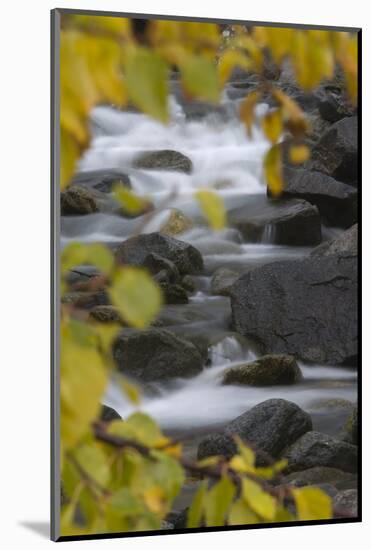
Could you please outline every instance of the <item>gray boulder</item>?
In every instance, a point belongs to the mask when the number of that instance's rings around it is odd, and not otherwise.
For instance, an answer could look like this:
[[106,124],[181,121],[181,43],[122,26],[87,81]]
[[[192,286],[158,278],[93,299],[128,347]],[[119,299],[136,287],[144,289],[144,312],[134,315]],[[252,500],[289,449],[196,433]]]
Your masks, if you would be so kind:
[[[289,354],[307,361],[331,364],[354,364],[358,351],[357,340],[358,336],[357,313],[357,258],[349,257],[328,256],[301,260],[275,262],[253,269],[241,277],[233,286],[231,292],[231,300],[233,324],[237,332],[254,340],[259,347],[262,353],[282,353]],[[262,304],[270,304],[263,308]]]
[[211,284],[211,290],[212,294],[216,295],[229,296],[231,288],[236,281],[240,276],[240,274],[228,268],[222,267],[217,269],[214,273],[212,277]]
[[312,168],[333,177],[338,180],[353,185],[357,185],[358,177],[358,125],[357,116],[343,118],[331,126],[323,135],[312,151],[312,159],[311,164]]
[[160,286],[162,290],[164,299],[166,304],[187,304],[189,300],[188,301],[188,296],[186,290],[179,284],[170,284],[166,282],[160,282]]
[[133,165],[135,168],[157,170],[180,171],[188,174],[192,172],[192,163],[190,159],[181,153],[173,150],[159,150],[155,151],[143,152],[134,159]]
[[322,118],[327,121],[334,123],[344,118],[345,117],[354,115],[354,109],[343,95],[337,90],[331,89],[320,95],[318,103],[318,110]]
[[165,271],[168,277],[169,282],[173,283],[178,281],[180,276],[178,269],[174,262],[159,255],[155,253],[149,253],[145,258],[142,265],[147,268],[152,275],[155,275],[163,271]]
[[247,204],[232,210],[228,213],[229,222],[232,226],[237,228],[249,242],[270,242],[275,244],[300,245],[313,245],[321,243],[321,223],[318,208],[301,199],[281,200],[274,200],[261,196],[251,196]]
[[345,441],[358,446],[358,410],[355,406],[352,411],[349,415],[346,421],[342,431],[342,439]]
[[122,418],[116,410],[108,406],[103,404],[101,407],[100,414],[100,420],[104,422],[110,422],[114,420],[121,420]]
[[354,473],[345,472],[339,469],[325,466],[316,466],[297,472],[293,472],[280,479],[280,484],[285,485],[292,485],[298,487],[322,484],[325,483],[331,484],[334,488],[342,487],[346,483],[357,485],[357,477]]
[[61,203],[61,216],[72,215],[81,215],[90,214],[98,211],[98,204],[93,194],[89,190],[79,186],[74,185],[69,187],[61,193],[60,199]]
[[305,470],[317,466],[325,466],[342,470],[346,472],[356,473],[357,469],[357,446],[345,442],[319,432],[312,431],[308,431],[286,450],[284,454],[288,461],[288,466],[290,470]]
[[115,255],[118,262],[133,265],[143,266],[147,260],[147,256],[151,254],[156,254],[174,263],[181,274],[197,273],[203,270],[203,260],[201,254],[196,248],[189,244],[169,236],[163,235],[157,232],[153,233],[140,235],[129,238],[116,248]]
[[244,365],[237,366],[226,369],[223,374],[223,384],[238,384],[256,386],[261,386],[282,385],[293,384],[301,380],[302,376],[301,372],[294,357],[288,355],[266,355],[251,363]]
[[357,191],[354,187],[338,181],[331,177],[319,172],[303,169],[286,167],[284,172],[285,176],[285,188],[282,196],[286,198],[296,198],[303,199],[317,207],[321,215],[331,224],[340,227],[349,227],[357,221],[357,201],[358,195]]
[[356,224],[342,233],[339,237],[323,243],[314,249],[311,253],[312,256],[329,256],[333,255],[345,257],[357,257],[358,253],[358,224]]
[[178,377],[187,377],[194,376],[202,370],[203,360],[197,348],[191,343],[176,336],[167,330],[152,328],[141,331],[133,330],[124,330],[117,339],[113,347],[113,355],[120,372],[146,382],[165,380]]
[[337,512],[341,512],[342,516],[357,517],[358,513],[358,493],[357,489],[348,489],[340,492],[334,497],[333,501],[333,505]]
[[91,309],[89,313],[89,317],[94,320],[103,323],[110,323],[117,322],[122,323],[121,317],[117,308],[111,305],[97,305]]
[[228,424],[222,433],[209,435],[200,444],[198,448],[198,457],[202,458],[216,454],[231,457],[237,451],[232,435],[238,435],[246,442],[251,444],[257,451],[262,451],[261,457],[263,461],[265,452],[274,457],[278,457],[284,449],[312,428],[312,424],[310,416],[294,403],[283,399],[269,399],[257,405]]

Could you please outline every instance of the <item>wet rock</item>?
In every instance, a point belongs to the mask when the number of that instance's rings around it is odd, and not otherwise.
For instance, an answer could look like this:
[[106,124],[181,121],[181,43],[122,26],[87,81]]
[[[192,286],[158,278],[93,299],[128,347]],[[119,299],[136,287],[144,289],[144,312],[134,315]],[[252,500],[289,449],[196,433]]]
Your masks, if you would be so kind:
[[230,211],[228,216],[230,224],[238,229],[249,242],[268,242],[276,244],[295,245],[313,245],[321,243],[321,223],[318,208],[301,199],[282,200],[271,200],[261,196],[252,196],[247,204]]
[[93,308],[97,306],[105,306],[109,305],[109,299],[107,293],[102,290],[100,291],[89,291],[85,292],[75,291],[64,294],[61,302],[68,304],[72,304],[76,307],[84,309],[89,309]]
[[310,416],[294,403],[283,399],[269,399],[257,405],[228,424],[222,433],[210,435],[201,442],[198,448],[198,458],[214,455],[217,448],[217,454],[230,457],[237,451],[232,435],[237,435],[255,448],[268,454],[273,457],[278,457],[285,447],[296,441],[301,436],[313,428]]
[[116,169],[102,169],[100,170],[96,170],[80,172],[75,175],[72,181],[72,185],[79,185],[92,188],[105,193],[111,193],[114,184],[121,183],[127,187],[131,187],[130,179],[128,175]]
[[229,296],[232,286],[236,281],[239,278],[240,274],[228,268],[221,267],[215,271],[211,281],[211,290],[212,294],[217,295]]
[[317,466],[325,466],[342,470],[346,472],[356,473],[357,469],[357,447],[319,432],[311,431],[306,433],[285,451],[284,455],[288,460],[288,466],[290,470],[303,470]]
[[102,405],[101,407],[100,416],[100,420],[104,422],[110,422],[114,420],[121,420],[122,418],[117,411],[110,407],[106,405]]
[[337,90],[331,89],[326,91],[326,92],[322,94],[318,102],[318,109],[321,116],[324,120],[334,123],[346,117],[354,115],[354,108],[344,96]]
[[196,285],[191,275],[185,275],[182,279],[180,284],[186,291],[190,293],[194,293],[196,289]]
[[177,209],[172,209],[169,213],[168,217],[165,223],[161,226],[160,233],[171,236],[180,234],[192,228],[193,224],[192,220],[185,215],[184,213]]
[[154,253],[149,253],[145,258],[143,263],[143,267],[146,267],[153,276],[161,272],[165,271],[168,277],[168,282],[177,282],[180,276],[178,269],[174,262],[163,257],[158,254]]
[[83,187],[75,186],[71,186],[61,193],[61,215],[81,215],[90,214],[98,211],[97,201],[91,192]]
[[[231,289],[231,300],[233,324],[237,332],[254,340],[263,353],[286,353],[310,362],[333,364],[353,364],[358,352],[357,340],[358,336],[357,313],[357,262],[355,258],[329,256],[299,260],[275,262],[253,269],[238,279]],[[269,303],[269,307],[261,306]]]
[[287,167],[285,170],[285,187],[282,197],[303,199],[317,207],[321,215],[332,225],[346,228],[357,222],[357,201],[358,195],[357,191],[354,187],[338,181],[331,177],[319,172],[296,168],[291,168]]
[[116,307],[109,305],[99,305],[94,307],[93,307],[89,313],[89,317],[99,322],[103,323],[118,322],[122,322],[118,309]]
[[166,304],[187,304],[189,300],[188,301],[188,296],[186,290],[179,284],[170,284],[166,282],[160,282],[160,286],[162,290],[164,299]]
[[122,373],[147,382],[169,379],[179,377],[187,377],[194,376],[202,370],[203,364],[202,357],[194,345],[164,329],[151,328],[142,331],[126,330],[121,333],[114,344],[113,355],[119,369]]
[[333,501],[333,505],[339,513],[340,511],[343,516],[357,517],[358,513],[358,493],[357,489],[348,489],[340,492],[334,497]]
[[129,238],[116,248],[115,255],[118,262],[142,266],[149,254],[157,254],[173,262],[176,266],[181,274],[197,273],[202,271],[203,265],[202,257],[199,251],[191,245],[175,238],[157,233],[151,233],[136,236]]
[[135,158],[133,164],[134,168],[157,170],[166,170],[183,172],[188,174],[192,172],[192,163],[190,159],[178,151],[168,150],[159,150],[157,151],[151,151],[142,153]]
[[357,186],[358,174],[357,158],[358,154],[357,147],[358,147],[357,136],[358,129],[357,116],[343,118],[331,126],[323,135],[312,151],[312,158],[311,165],[313,169],[324,173],[340,181]]
[[311,253],[312,256],[329,256],[333,255],[345,257],[357,257],[358,253],[358,224],[356,224],[342,233],[339,237],[323,243],[314,249]]
[[238,384],[256,386],[261,386],[282,385],[293,384],[301,380],[302,376],[301,372],[294,357],[287,355],[266,355],[251,363],[229,368],[224,371],[223,378],[223,384]]
[[345,472],[339,469],[323,466],[317,466],[298,472],[293,472],[280,479],[280,484],[285,485],[292,485],[298,487],[322,484],[325,483],[330,484],[337,489],[337,488],[342,486],[345,482],[357,484],[357,477],[354,473]]

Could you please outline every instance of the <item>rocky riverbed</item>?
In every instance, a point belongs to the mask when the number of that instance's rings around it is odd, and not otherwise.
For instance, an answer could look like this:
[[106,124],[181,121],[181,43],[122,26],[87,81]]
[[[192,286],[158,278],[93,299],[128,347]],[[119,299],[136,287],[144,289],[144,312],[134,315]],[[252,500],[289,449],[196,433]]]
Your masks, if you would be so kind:
[[[324,487],[339,507],[355,515],[357,503],[357,279],[358,237],[357,214],[357,112],[347,104],[338,81],[325,85],[309,96],[297,89],[289,74],[276,75],[275,83],[297,100],[312,121],[312,159],[300,168],[285,167],[287,186],[279,201],[268,197],[262,175],[262,159],[269,145],[256,127],[250,140],[237,116],[240,100],[257,85],[253,77],[236,70],[224,91],[221,106],[185,101],[176,77],[172,79],[171,122],[167,128],[132,109],[122,112],[107,106],[97,107],[92,114],[93,140],[71,185],[61,196],[61,245],[74,241],[106,243],[114,251],[117,261],[145,267],[163,289],[166,305],[151,327],[142,332],[126,327],[104,291],[84,292],[79,284],[98,274],[91,266],[80,266],[69,274],[71,290],[64,299],[89,310],[91,317],[101,322],[120,321],[124,325],[113,351],[119,371],[135,380],[143,390],[141,409],[152,415],[168,433],[183,438],[186,452],[192,456],[233,455],[235,433],[275,458],[286,457],[290,463],[283,482]],[[207,226],[192,196],[199,186],[217,189],[225,201],[229,227],[214,233]],[[140,216],[133,218],[121,211],[112,196],[112,184],[118,180],[148,199]],[[198,483],[190,479],[176,503],[169,525],[183,526],[185,509]],[[107,391],[105,404],[124,417],[134,410],[113,381]],[[258,105],[258,116],[269,110],[269,102]]]

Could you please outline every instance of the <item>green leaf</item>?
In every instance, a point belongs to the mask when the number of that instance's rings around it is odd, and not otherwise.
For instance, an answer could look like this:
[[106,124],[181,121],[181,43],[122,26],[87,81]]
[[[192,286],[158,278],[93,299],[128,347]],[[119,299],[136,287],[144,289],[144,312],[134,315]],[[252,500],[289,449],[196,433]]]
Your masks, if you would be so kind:
[[125,438],[132,439],[150,447],[156,445],[164,439],[164,437],[159,427],[151,417],[144,413],[138,412],[134,413],[125,420],[115,420],[111,422],[108,429],[109,433],[117,435]]
[[110,470],[109,465],[107,462],[106,456],[102,449],[96,443],[92,442],[90,443],[85,443],[79,446],[73,453],[74,458],[90,478],[96,481],[99,485],[104,486],[107,484],[110,478]]
[[276,500],[269,494],[263,490],[259,484],[249,479],[245,478],[242,481],[242,492],[243,498],[249,505],[253,511],[263,518],[269,520],[273,520],[276,514],[277,504]]
[[205,497],[207,490],[207,486],[206,482],[202,482],[194,496],[192,503],[188,511],[187,516],[187,528],[195,528],[201,526],[202,517],[204,508]]
[[113,304],[118,307],[120,313],[128,323],[137,328],[143,328],[149,325],[154,319],[160,310],[162,303],[162,297],[160,289],[146,272],[140,268],[132,267],[124,267],[116,271],[111,287],[109,289],[109,294]]
[[298,516],[299,519],[304,521],[309,520],[328,519],[332,518],[332,506],[330,497],[320,489],[311,487],[305,487],[300,489],[292,489],[292,493],[294,497],[296,505]]
[[214,60],[197,55],[187,55],[182,61],[180,65],[182,83],[185,93],[190,97],[215,103],[219,102],[219,94],[220,96],[218,77],[217,67]]
[[145,507],[143,502],[136,496],[128,488],[124,487],[115,492],[112,496],[110,500],[110,506],[117,512],[122,516],[126,516],[137,515],[143,513]]
[[126,83],[128,94],[131,100],[139,109],[162,122],[167,123],[169,119],[168,106],[167,102],[168,94],[168,66],[158,55],[143,47],[139,47],[134,49],[128,56],[127,62],[125,67]]
[[214,485],[205,498],[205,517],[207,526],[221,526],[225,524],[226,516],[235,495],[236,489],[231,480],[227,477],[224,477]]
[[195,196],[203,213],[206,217],[211,227],[215,230],[219,230],[224,228],[226,223],[226,214],[224,204],[222,200],[219,195],[212,191],[207,189],[203,189],[205,190],[200,190],[195,193]]

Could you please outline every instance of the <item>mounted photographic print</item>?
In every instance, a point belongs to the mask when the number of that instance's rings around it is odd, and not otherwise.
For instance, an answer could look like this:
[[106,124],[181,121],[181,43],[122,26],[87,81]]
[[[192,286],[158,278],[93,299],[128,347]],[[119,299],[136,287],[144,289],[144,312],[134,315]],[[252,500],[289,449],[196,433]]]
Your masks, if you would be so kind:
[[357,136],[360,131],[359,59],[361,30],[357,29],[82,11],[57,9],[52,16],[52,539],[65,540],[360,521],[359,396],[358,254],[361,177]]

